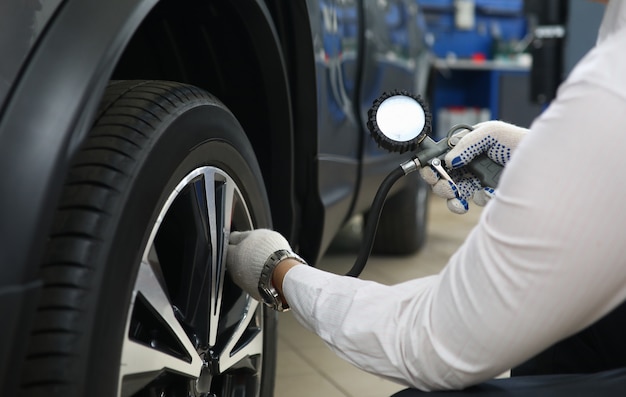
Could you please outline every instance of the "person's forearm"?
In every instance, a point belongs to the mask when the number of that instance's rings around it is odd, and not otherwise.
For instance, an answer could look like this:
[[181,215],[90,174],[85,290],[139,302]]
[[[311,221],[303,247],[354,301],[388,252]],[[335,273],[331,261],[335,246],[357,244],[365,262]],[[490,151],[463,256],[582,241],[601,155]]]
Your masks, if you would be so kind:
[[[332,350],[345,360],[366,371],[409,386],[419,385],[411,380],[411,375],[404,369],[403,354],[397,350],[405,343],[399,343],[400,339],[419,337],[419,333],[413,332],[413,319],[407,316],[400,320],[395,315],[407,312],[407,302],[415,299],[420,300],[428,289],[432,279],[427,277],[415,280],[406,285],[387,286],[376,282],[332,274],[309,266],[292,267],[285,277],[283,289],[289,300],[293,314],[301,325],[320,336]],[[429,361],[426,353],[421,359]]]

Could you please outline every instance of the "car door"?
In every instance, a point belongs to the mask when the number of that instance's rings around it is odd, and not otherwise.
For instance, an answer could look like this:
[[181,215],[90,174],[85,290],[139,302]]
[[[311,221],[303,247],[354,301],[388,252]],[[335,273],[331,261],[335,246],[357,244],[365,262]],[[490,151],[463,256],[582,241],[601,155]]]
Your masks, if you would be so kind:
[[359,168],[362,135],[361,122],[358,113],[358,94],[361,69],[361,41],[362,29],[361,0],[321,0],[307,2],[310,15],[315,52],[315,65],[317,84],[317,93],[318,148],[315,167],[318,174],[318,186],[320,198],[325,211],[322,247],[326,247],[335,233],[345,220],[351,209],[355,194],[358,190]]

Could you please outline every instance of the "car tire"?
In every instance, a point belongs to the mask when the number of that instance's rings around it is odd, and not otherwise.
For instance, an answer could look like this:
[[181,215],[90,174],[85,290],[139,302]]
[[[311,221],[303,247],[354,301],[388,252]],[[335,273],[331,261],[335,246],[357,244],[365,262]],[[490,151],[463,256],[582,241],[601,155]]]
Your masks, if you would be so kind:
[[428,200],[430,188],[416,173],[404,177],[409,179],[405,187],[400,191],[387,199],[382,210],[371,254],[396,256],[414,254],[422,248],[426,241],[427,233]]
[[117,81],[109,84],[92,129],[75,158],[67,177],[40,272],[44,285],[22,373],[21,395],[38,396],[273,396],[276,353],[276,313],[257,302],[233,283],[225,266],[229,232],[271,226],[270,210],[262,176],[253,150],[236,118],[213,96],[197,87],[165,81]]

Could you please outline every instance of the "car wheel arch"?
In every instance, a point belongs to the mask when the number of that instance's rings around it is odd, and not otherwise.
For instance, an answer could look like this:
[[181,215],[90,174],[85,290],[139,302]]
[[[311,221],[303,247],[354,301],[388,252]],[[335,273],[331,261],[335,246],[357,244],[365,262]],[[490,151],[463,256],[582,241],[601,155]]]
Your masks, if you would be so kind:
[[[275,227],[293,241],[297,238],[299,198],[294,196],[296,181],[305,180],[308,171],[302,166],[294,165],[303,149],[310,151],[306,158],[313,158],[316,140],[308,139],[308,145],[297,144],[296,135],[301,128],[297,120],[304,119],[314,126],[316,107],[307,102],[303,103],[291,93],[288,73],[289,63],[307,61],[287,59],[278,37],[280,33],[272,23],[274,16],[263,1],[196,3],[183,7],[176,1],[161,1],[144,20],[131,39],[113,73],[113,79],[151,79],[180,81],[203,88],[218,97],[238,118],[253,144],[268,187]],[[143,59],[159,59],[160,65],[145,65]],[[155,39],[165,44],[158,49],[149,48]],[[307,81],[314,81],[314,69],[311,68]],[[185,21],[184,15],[200,15]],[[226,20],[230,21],[227,26],[215,25]],[[167,36],[162,31],[163,25],[167,25]],[[232,52],[228,46],[242,50]],[[191,30],[199,34],[188,34]],[[299,85],[304,84],[300,76]],[[155,73],[153,69],[162,71]]]

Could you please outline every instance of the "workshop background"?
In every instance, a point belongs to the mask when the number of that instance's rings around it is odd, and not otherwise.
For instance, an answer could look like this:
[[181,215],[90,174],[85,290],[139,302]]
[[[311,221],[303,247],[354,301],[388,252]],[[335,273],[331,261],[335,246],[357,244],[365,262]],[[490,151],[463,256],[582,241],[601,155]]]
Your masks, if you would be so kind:
[[[433,52],[429,98],[433,114],[433,134],[438,138],[443,137],[451,126],[461,123],[470,124],[492,119],[499,119],[528,127],[554,97],[557,86],[567,75],[578,60],[594,45],[603,10],[601,5],[582,0],[571,0],[566,2],[538,0],[417,0],[423,25]],[[290,312],[279,317],[278,360],[275,397],[374,397],[387,396],[406,387],[361,371],[335,356],[318,337],[301,327]],[[441,199],[431,196],[429,206],[428,234],[425,247],[415,255],[406,257],[371,257],[361,278],[391,284],[439,272],[479,218],[482,208],[473,205],[468,214],[461,216],[450,213]],[[355,217],[340,233],[320,263],[320,267],[338,273],[345,273],[356,260],[362,229],[363,218]]]

